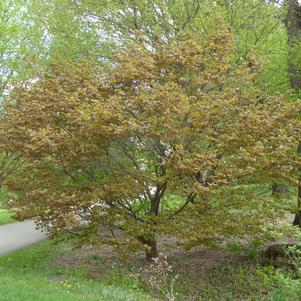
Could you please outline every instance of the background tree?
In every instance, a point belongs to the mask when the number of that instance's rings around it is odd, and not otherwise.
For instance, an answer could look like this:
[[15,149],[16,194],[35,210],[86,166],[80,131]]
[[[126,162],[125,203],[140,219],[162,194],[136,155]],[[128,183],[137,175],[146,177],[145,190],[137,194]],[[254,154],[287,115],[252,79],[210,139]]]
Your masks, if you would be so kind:
[[[15,0],[13,1],[7,1],[1,0],[0,3],[0,103],[2,107],[3,98],[7,97],[12,86],[13,81],[17,79],[24,79],[28,74],[28,70],[26,65],[21,63],[28,56],[32,55],[32,51],[29,47],[28,38],[32,34],[31,29],[28,25],[28,20],[26,14],[26,7],[22,1]],[[3,179],[12,174],[21,163],[15,155],[9,152],[0,152],[0,188],[2,188]]]
[[226,237],[263,237],[262,225],[277,218],[284,212],[285,204],[252,195],[246,188],[246,184],[269,183],[279,177],[287,182],[294,182],[295,167],[301,160],[291,151],[300,136],[300,126],[299,122],[300,102],[286,104],[281,96],[269,96],[254,84],[260,73],[260,65],[253,59],[250,66],[250,57],[237,63],[234,55],[233,38],[228,30],[220,30],[203,41],[191,38],[168,45],[164,43],[155,51],[141,45],[125,49],[115,56],[113,64],[90,62],[53,64],[50,72],[36,74],[37,82],[20,83],[14,90],[11,101],[6,103],[1,125],[1,148],[22,158],[27,163],[13,176],[6,180],[9,189],[17,193],[17,197],[12,204],[20,219],[33,218],[38,220],[40,226],[46,227],[55,235],[67,227],[78,226],[80,233],[95,242],[109,243],[120,246],[145,247],[148,259],[157,256],[157,237],[162,234],[170,234],[182,239],[188,247],[201,244],[209,245],[217,244]]
[[97,31],[94,20],[88,17],[78,15],[73,4],[68,0],[41,1],[29,0],[26,6],[29,12],[29,18],[31,21],[33,29],[37,34],[35,42],[42,46],[36,53],[36,56],[43,60],[67,59],[72,60],[78,60],[84,57],[100,58],[107,54],[106,46],[102,41],[102,33]]
[[141,41],[149,44],[155,49],[158,42],[168,43],[175,40],[181,40],[188,31],[202,37],[210,35],[215,29],[215,23],[222,23],[225,27],[229,27],[235,36],[235,54],[237,59],[244,58],[255,50],[262,57],[269,61],[262,76],[264,83],[269,85],[271,90],[287,88],[287,35],[283,21],[285,17],[285,9],[276,4],[276,1],[248,0],[242,2],[238,0],[228,1],[202,1],[198,0],[188,1],[184,0],[168,1],[157,0],[153,1],[140,0],[128,1],[89,1],[82,0],[78,1],[70,1],[74,4],[75,12],[82,18],[92,19],[99,32],[104,32],[102,41],[111,41],[118,45],[123,44],[129,41],[141,43]]
[[22,36],[22,30],[26,31],[24,24],[22,25],[20,21],[23,15],[20,11],[22,6],[20,2],[16,1],[0,1],[0,33],[1,31],[0,40],[0,77],[1,75],[0,84],[0,97],[2,98],[5,90],[6,90],[10,80],[16,76],[16,73],[20,74],[20,66],[18,66],[17,61],[22,59],[23,51],[23,46],[21,45],[23,37]]
[[[297,0],[293,0],[286,3],[288,7],[287,20],[288,38],[288,42],[291,48],[288,65],[289,65],[290,83],[291,86],[298,94],[301,87],[301,76],[300,72],[301,68],[299,56],[300,48],[300,41],[301,19],[301,7]],[[301,203],[301,185],[299,182],[298,189],[297,198],[297,202],[299,210],[296,214],[294,219],[293,224],[301,227],[301,213],[300,209]],[[301,141],[297,148],[297,153],[300,154],[301,152]]]

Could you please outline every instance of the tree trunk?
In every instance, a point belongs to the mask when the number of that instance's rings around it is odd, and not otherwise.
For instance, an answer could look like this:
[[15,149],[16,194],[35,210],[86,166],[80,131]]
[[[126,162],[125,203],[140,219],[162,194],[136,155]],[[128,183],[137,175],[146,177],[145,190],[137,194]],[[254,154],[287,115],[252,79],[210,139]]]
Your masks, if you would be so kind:
[[[293,45],[296,41],[296,40],[300,38],[301,22],[301,8],[298,2],[298,0],[289,0],[288,3],[287,21],[288,39],[289,46],[293,46]],[[293,59],[289,58],[288,67],[288,71],[291,78],[290,79],[290,86],[296,90],[300,90],[301,86],[301,84],[300,67],[293,63]],[[292,53],[290,53],[291,57]]]
[[[286,2],[288,5],[287,20],[288,40],[289,46],[293,47],[296,40],[301,38],[301,34],[300,36],[301,30],[301,7],[298,2],[298,0],[287,0]],[[289,57],[288,67],[288,71],[291,77],[290,82],[291,87],[297,91],[301,90],[301,72],[300,67],[295,64],[293,58]],[[292,224],[301,227],[301,187],[299,183],[298,188],[297,203],[299,209]],[[297,149],[297,153],[301,155],[301,141],[300,141]],[[301,181],[301,175],[298,180]],[[290,52],[290,57],[292,54]]]
[[[297,226],[301,228],[301,211],[299,208],[299,210],[295,215],[295,217],[293,223],[294,226]],[[298,189],[300,194],[300,187]],[[299,200],[299,206],[301,205]]]
[[[299,178],[298,192],[297,197],[298,211],[295,216],[293,223],[294,226],[299,226],[301,229],[301,175]],[[300,155],[301,155],[301,143],[300,141],[297,150],[297,154]],[[300,172],[301,174],[301,171]]]
[[156,240],[155,236],[154,236],[150,238],[146,238],[142,236],[139,236],[138,239],[141,243],[143,243],[145,247],[146,257],[147,260],[151,260],[158,257],[157,241]]
[[153,241],[149,241],[147,245],[146,252],[146,258],[147,260],[151,260],[158,257],[157,243],[154,239]]

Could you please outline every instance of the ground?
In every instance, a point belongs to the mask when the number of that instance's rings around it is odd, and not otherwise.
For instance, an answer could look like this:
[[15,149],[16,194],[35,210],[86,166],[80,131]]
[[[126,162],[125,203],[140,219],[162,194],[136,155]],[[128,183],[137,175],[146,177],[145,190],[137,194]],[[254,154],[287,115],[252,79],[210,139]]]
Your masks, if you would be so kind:
[[[244,248],[233,245],[227,249],[211,249],[199,247],[186,251],[176,243],[173,237],[164,236],[160,238],[159,248],[162,253],[167,256],[168,267],[172,267],[173,271],[169,273],[165,284],[162,285],[162,271],[154,271],[145,259],[142,251],[132,254],[122,253],[123,257],[110,247],[81,246],[77,247],[71,242],[64,239],[44,241],[28,248],[0,257],[0,301],[52,301],[56,300],[65,301],[149,301],[166,300],[166,288],[170,290],[172,278],[176,280],[173,284],[175,301],[296,301],[301,301],[301,282],[294,271],[289,270],[284,266],[277,269],[270,266],[261,266],[261,260],[262,250],[248,247]],[[12,222],[9,214],[6,210],[0,209],[0,224]]]
[[[84,246],[76,249],[70,242],[61,241],[45,241],[36,245],[0,258],[0,281],[1,301],[51,301],[55,300],[66,301],[102,301],[131,301],[150,301],[167,300],[158,286],[154,288],[150,283],[149,278],[150,264],[145,261],[142,253],[137,253],[127,258],[120,258],[111,248]],[[295,291],[284,286],[292,284],[284,281],[289,274],[283,270],[281,274],[283,282],[279,281],[278,272],[271,267],[263,267],[259,265],[257,255],[243,252],[233,252],[200,248],[185,252],[179,248],[171,252],[166,246],[161,246],[161,250],[167,253],[167,259],[173,270],[167,283],[177,274],[179,275],[174,284],[176,301],[208,301],[239,300],[300,301],[301,287],[301,282],[296,280]]]
[[52,242],[46,241],[23,250],[12,253],[9,255],[0,257],[0,290],[1,292],[0,301],[52,301],[56,300],[65,301],[123,301],[152,300],[150,297],[137,291],[130,289],[125,286],[116,284],[113,287],[90,278],[80,269],[75,269],[69,270],[68,266],[57,267],[53,265],[54,258],[60,257],[62,253],[66,251],[65,245],[53,245]]

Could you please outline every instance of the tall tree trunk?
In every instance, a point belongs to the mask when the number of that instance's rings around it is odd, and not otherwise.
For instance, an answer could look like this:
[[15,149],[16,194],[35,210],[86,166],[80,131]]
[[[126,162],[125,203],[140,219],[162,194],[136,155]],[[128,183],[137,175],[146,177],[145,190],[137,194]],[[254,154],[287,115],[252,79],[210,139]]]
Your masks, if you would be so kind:
[[[298,211],[295,216],[293,223],[294,226],[298,226],[301,227],[301,174],[299,178],[299,179],[298,192],[297,196],[298,198]],[[301,143],[300,141],[297,150],[297,154],[300,155],[301,155]]]
[[[294,42],[301,37],[300,32],[301,34],[301,7],[298,2],[298,0],[288,0],[287,3],[288,7],[287,18],[288,40],[289,45],[292,47],[294,46]],[[291,77],[290,81],[291,87],[297,91],[301,90],[301,72],[300,67],[296,66],[291,58],[292,54],[290,54],[288,65],[288,70]],[[295,218],[292,225],[297,225],[301,228],[301,201],[300,203],[301,197],[301,183],[298,186],[298,192],[297,199],[299,211],[296,213]],[[301,155],[301,140],[297,148],[297,153]],[[301,174],[299,179],[301,181]]]
[[[298,2],[298,0],[289,0],[288,3],[287,21],[288,39],[289,46],[292,48],[293,47],[296,40],[300,38],[301,28],[301,8]],[[290,77],[290,83],[291,87],[297,91],[300,90],[301,86],[301,72],[300,67],[296,66],[293,61],[292,58],[292,53],[290,53],[289,56],[288,69]]]

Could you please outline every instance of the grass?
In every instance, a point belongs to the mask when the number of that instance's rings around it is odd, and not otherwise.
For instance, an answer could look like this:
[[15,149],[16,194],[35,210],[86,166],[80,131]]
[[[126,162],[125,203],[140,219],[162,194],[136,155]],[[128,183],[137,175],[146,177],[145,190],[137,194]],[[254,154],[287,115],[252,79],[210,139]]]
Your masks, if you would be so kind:
[[11,223],[13,221],[9,212],[5,209],[0,209],[0,225]]
[[126,301],[153,300],[138,290],[134,290],[133,287],[127,287],[123,282],[120,286],[117,282],[111,285],[87,278],[86,273],[80,269],[76,269],[70,272],[67,267],[55,268],[51,263],[55,257],[64,253],[64,244],[55,244],[49,241],[45,241],[36,245],[0,258],[0,301],[52,301],[56,300],[65,301]]
[[[5,256],[0,257],[0,301],[52,301],[56,300],[65,301],[136,301],[167,300],[161,292],[149,286],[147,270],[149,265],[139,255],[125,262],[100,248],[96,249],[85,247],[78,249],[74,249],[71,244],[64,241],[45,241],[28,248]],[[183,252],[170,254],[168,261],[173,267],[174,273],[180,275],[175,283],[176,301],[248,301],[300,301],[301,281],[278,269],[260,267],[255,258],[207,249],[202,249],[187,253]]]

